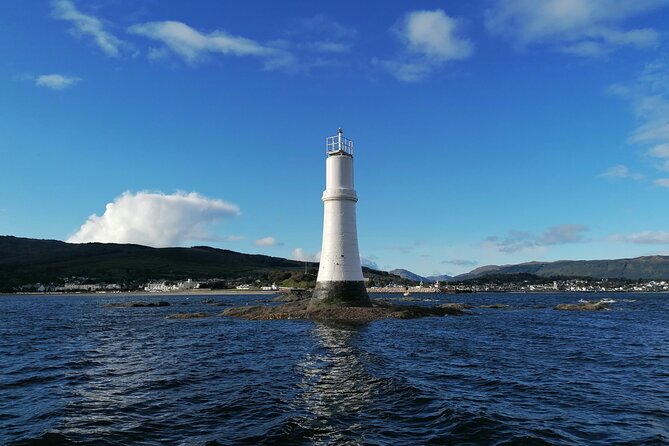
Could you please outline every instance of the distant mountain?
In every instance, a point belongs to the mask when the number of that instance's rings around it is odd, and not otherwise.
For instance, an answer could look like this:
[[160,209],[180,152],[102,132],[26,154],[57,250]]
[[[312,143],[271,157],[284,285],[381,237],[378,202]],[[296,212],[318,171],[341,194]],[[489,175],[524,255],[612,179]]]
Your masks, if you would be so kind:
[[427,282],[430,280],[428,278],[418,275],[412,272],[405,269],[394,269],[388,272],[391,274],[393,274],[408,280],[418,282],[422,281]]
[[437,281],[441,282],[448,281],[452,279],[452,276],[448,275],[431,275],[433,276],[428,276],[426,279],[430,282],[437,282]]
[[[60,283],[65,278],[88,278],[96,281],[110,283],[140,283],[151,280],[215,279],[233,279],[243,277],[270,277],[271,280],[286,276],[311,276],[299,280],[314,281],[318,265],[314,262],[309,264],[310,274],[304,275],[304,262],[262,255],[247,254],[203,246],[187,248],[155,248],[130,244],[92,243],[74,244],[53,240],[41,240],[0,235],[0,291],[11,291],[16,287],[31,283]],[[386,272],[363,268],[366,277],[386,281],[401,280]]]
[[589,277],[601,279],[608,278],[615,278],[632,280],[643,279],[669,279],[669,256],[645,256],[631,259],[558,261],[552,262],[531,262],[512,265],[490,265],[477,268],[468,273],[455,276],[452,280],[462,281],[492,274],[499,275],[524,273],[545,277]]

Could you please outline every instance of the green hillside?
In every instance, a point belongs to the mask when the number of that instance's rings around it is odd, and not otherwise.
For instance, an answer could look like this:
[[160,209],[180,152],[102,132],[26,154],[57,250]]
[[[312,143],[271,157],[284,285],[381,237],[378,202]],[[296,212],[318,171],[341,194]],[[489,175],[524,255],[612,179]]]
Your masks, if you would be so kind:
[[505,265],[501,266],[491,265],[478,268],[468,273],[457,276],[453,280],[466,280],[492,274],[498,275],[503,274],[531,274],[543,277],[588,277],[600,279],[622,279],[633,280],[644,279],[669,280],[669,256],[645,256],[629,259],[574,261],[539,262],[532,262],[514,265]]
[[[180,280],[191,278],[196,280],[217,279],[232,279],[243,277],[285,281],[290,284],[308,284],[314,282],[318,263],[309,264],[309,274],[304,274],[304,262],[262,255],[245,254],[227,250],[201,246],[188,248],[154,248],[138,245],[97,243],[73,244],[52,240],[45,240],[0,236],[0,291],[9,292],[22,285],[34,283],[62,283],[65,278],[87,278],[91,281],[125,284],[128,288],[152,280]],[[365,269],[365,276],[378,280],[400,279],[384,272]]]

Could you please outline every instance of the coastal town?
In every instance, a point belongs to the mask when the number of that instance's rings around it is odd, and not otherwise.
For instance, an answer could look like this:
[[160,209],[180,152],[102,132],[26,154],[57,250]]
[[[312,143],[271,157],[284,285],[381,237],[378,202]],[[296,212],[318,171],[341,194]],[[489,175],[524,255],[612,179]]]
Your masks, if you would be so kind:
[[[457,294],[489,292],[526,292],[530,293],[573,292],[669,292],[669,281],[647,280],[597,279],[580,278],[576,279],[542,280],[517,279],[510,275],[503,279],[497,278],[489,280],[481,279],[459,282],[446,282],[399,284],[392,282],[379,286],[366,279],[368,293],[402,293],[406,294],[421,293],[453,293]],[[38,283],[22,285],[14,291],[18,293],[102,293],[140,292],[155,293],[178,293],[204,291],[269,292],[284,292],[298,289],[303,290],[307,288],[278,285],[276,282],[269,283],[256,279],[242,278],[234,280],[211,279],[201,280],[186,279],[177,281],[162,280],[152,281],[136,286],[129,286],[125,284],[96,282],[84,277],[65,278],[62,284],[46,284]]]

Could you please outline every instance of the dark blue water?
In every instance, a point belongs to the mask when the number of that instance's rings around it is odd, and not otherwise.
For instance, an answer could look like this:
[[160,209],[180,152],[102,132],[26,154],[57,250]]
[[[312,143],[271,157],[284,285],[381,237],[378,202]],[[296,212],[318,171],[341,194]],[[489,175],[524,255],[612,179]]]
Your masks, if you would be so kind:
[[[501,303],[512,305],[508,310],[474,309],[471,316],[378,321],[359,328],[326,326],[306,321],[246,321],[214,316],[225,308],[199,303],[206,297],[150,296],[173,303],[169,308],[106,308],[104,303],[140,298],[103,296],[0,296],[0,444],[99,444],[104,445],[161,444],[479,444],[488,445],[599,444],[669,444],[669,294],[478,294],[440,296],[439,300],[480,304]],[[562,312],[551,309],[558,302],[575,302],[582,298],[614,297],[610,312]],[[171,321],[165,317],[175,312],[211,312],[212,318]],[[267,298],[263,296],[215,296],[216,300],[239,303]]]

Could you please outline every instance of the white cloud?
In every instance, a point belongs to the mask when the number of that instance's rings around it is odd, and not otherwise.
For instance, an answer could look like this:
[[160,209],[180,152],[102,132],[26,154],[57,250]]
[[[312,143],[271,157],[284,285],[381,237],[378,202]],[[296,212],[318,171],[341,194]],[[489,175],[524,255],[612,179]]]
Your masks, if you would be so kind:
[[452,60],[466,59],[473,54],[474,46],[470,40],[460,36],[461,22],[447,15],[443,10],[438,9],[433,11],[414,11],[407,14],[394,28],[394,32],[404,45],[404,51],[401,56],[393,60],[375,60],[376,63],[383,67],[400,80],[410,82],[420,81],[429,75],[432,71],[446,62]]
[[81,78],[62,75],[53,73],[55,74],[42,75],[35,77],[35,85],[37,86],[46,87],[55,90],[62,90],[70,87],[81,81]]
[[632,173],[627,166],[623,165],[617,165],[610,167],[605,171],[598,176],[606,178],[613,179],[625,179],[642,180],[644,177],[644,175],[637,173]]
[[441,10],[433,11],[415,11],[408,14],[396,31],[404,42],[410,52],[443,61],[468,58],[473,52],[473,45],[470,40],[461,38],[456,35],[459,27],[458,21],[448,16]]
[[279,246],[283,244],[274,237],[269,236],[267,237],[266,237],[255,240],[255,244],[258,246]]
[[654,184],[657,186],[662,187],[669,188],[669,178],[660,178],[662,179],[658,179],[654,180]]
[[661,231],[644,231],[644,232],[622,235],[615,235],[611,237],[615,241],[624,243],[641,244],[669,244],[669,232]]
[[[133,25],[127,30],[133,34],[143,36],[162,43],[169,50],[191,64],[200,60],[208,54],[218,54],[238,56],[252,56],[259,57],[265,60],[265,68],[270,69],[291,64],[292,56],[284,50],[277,48],[266,46],[247,38],[234,36],[222,31],[214,31],[210,33],[203,33],[181,22],[175,21],[162,21]],[[153,49],[151,58],[156,56],[160,50]]]
[[321,253],[320,251],[314,254],[306,253],[303,248],[295,248],[291,253],[294,260],[306,262],[319,262]]
[[490,246],[501,252],[512,253],[531,248],[550,246],[571,243],[576,243],[585,241],[583,234],[588,229],[585,225],[577,224],[562,224],[546,229],[541,235],[537,235],[530,232],[520,231],[510,231],[505,237],[491,236],[486,238],[484,245]]
[[86,35],[92,37],[96,45],[107,55],[113,57],[118,57],[120,54],[120,49],[125,43],[105,30],[102,21],[94,16],[85,14],[79,11],[71,0],[52,0],[53,17],[70,22],[73,26],[72,33],[78,36]]
[[485,11],[485,26],[491,33],[507,38],[520,47],[535,44],[548,44],[558,51],[585,56],[598,56],[607,54],[622,47],[629,47],[637,49],[647,49],[656,47],[661,37],[659,32],[650,28],[626,29],[621,26],[628,19],[668,5],[668,0],[497,0],[492,8]]
[[178,192],[168,195],[160,193],[146,192],[131,193],[127,191],[106,206],[104,213],[100,216],[93,214],[67,241],[73,243],[99,242],[116,243],[132,243],[156,247],[177,246],[190,241],[212,239],[205,227],[222,219],[238,216],[240,212],[238,206],[216,199],[210,199],[195,193]]
[[360,258],[362,266],[370,268],[375,270],[379,270],[380,269],[377,263],[373,259],[364,257],[361,256]]

